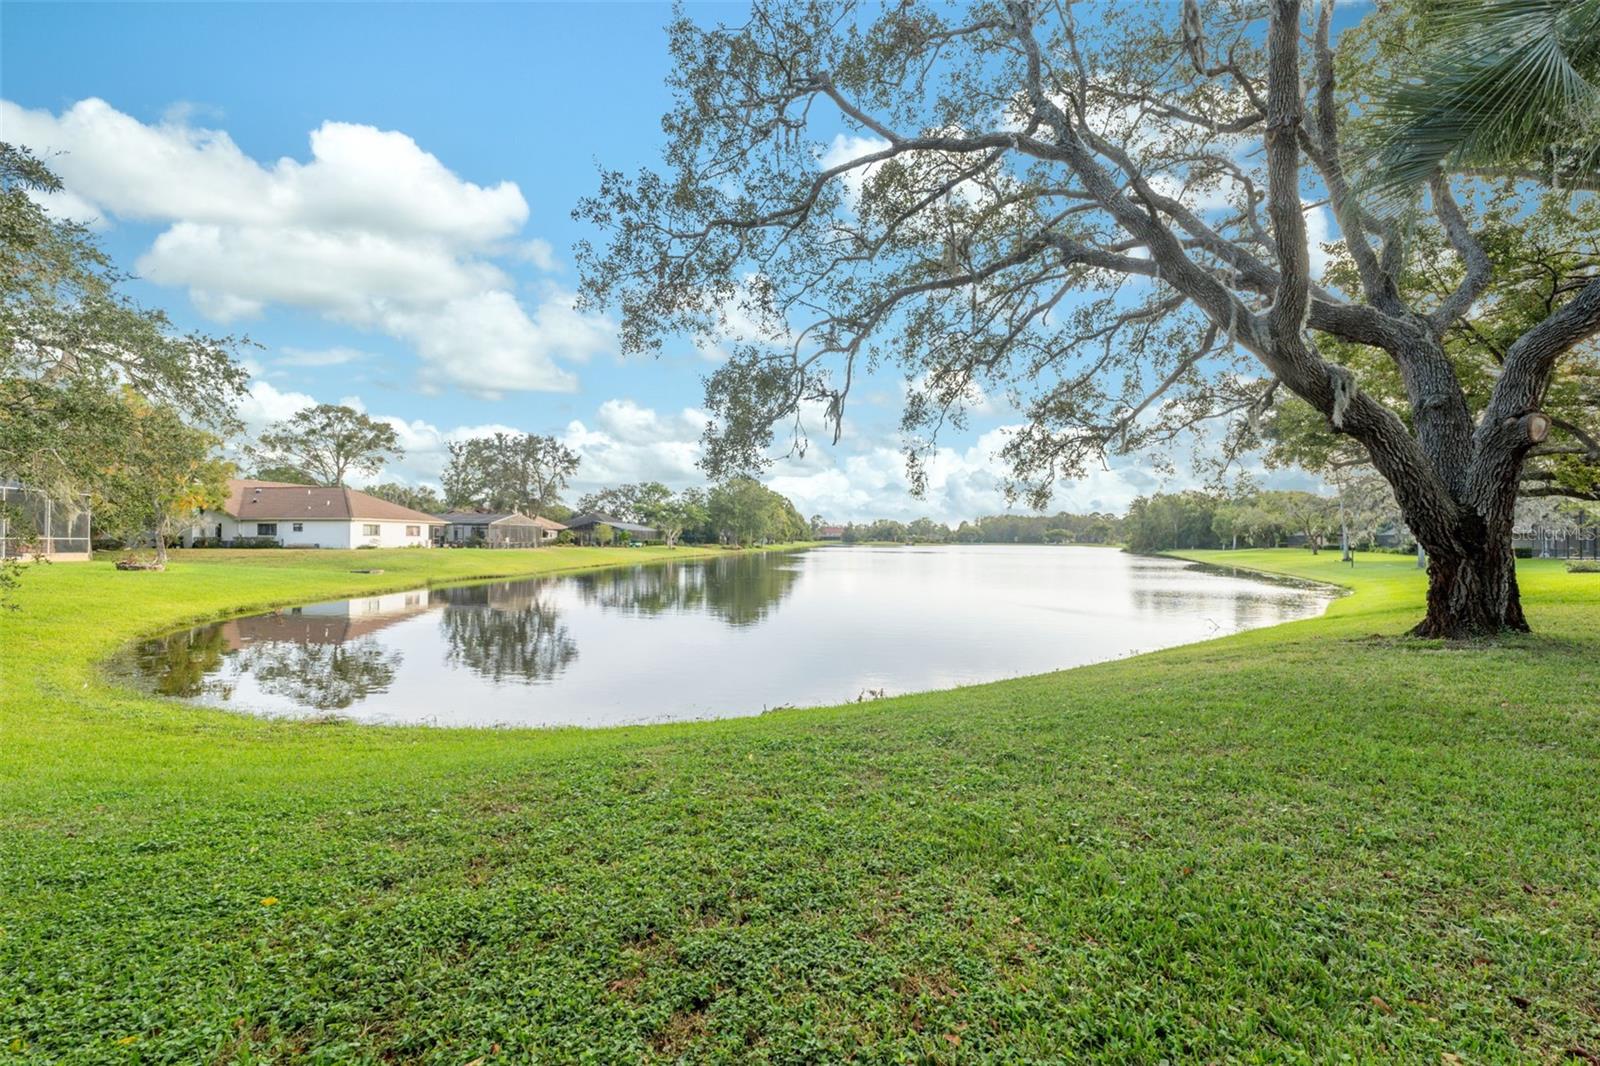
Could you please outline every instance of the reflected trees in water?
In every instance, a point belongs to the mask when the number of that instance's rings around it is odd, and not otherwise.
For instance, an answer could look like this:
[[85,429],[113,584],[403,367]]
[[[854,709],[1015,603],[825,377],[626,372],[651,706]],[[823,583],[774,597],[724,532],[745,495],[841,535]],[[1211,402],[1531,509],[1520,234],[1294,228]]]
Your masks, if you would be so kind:
[[643,566],[625,571],[606,571],[577,575],[572,580],[584,602],[612,610],[647,615],[706,612],[735,628],[760,623],[790,594],[800,574],[792,561],[782,556],[733,556],[708,562]]
[[226,698],[231,692],[231,687],[220,683],[207,687],[207,676],[218,670],[229,647],[220,626],[212,625],[141,643],[136,649],[134,662],[139,671],[152,680],[152,690],[161,695],[175,697],[195,697],[207,692]]
[[253,675],[262,691],[291,700],[298,705],[324,711],[341,710],[372,694],[389,690],[403,658],[400,653],[381,644],[371,634],[341,643],[263,642],[242,647],[237,658],[237,671]]
[[445,604],[440,629],[446,643],[446,662],[453,666],[462,666],[489,680],[533,682],[552,680],[577,658],[578,647],[547,596],[547,582],[525,582],[435,590],[432,601]]
[[234,676],[252,675],[261,689],[306,708],[324,711],[343,710],[369,695],[388,690],[403,659],[399,651],[385,648],[371,635],[340,641],[301,641],[265,640],[237,645],[237,634],[225,624],[199,628],[141,644],[134,659],[139,670],[152,680],[152,689],[161,695],[185,698],[205,696],[227,701],[235,692]]

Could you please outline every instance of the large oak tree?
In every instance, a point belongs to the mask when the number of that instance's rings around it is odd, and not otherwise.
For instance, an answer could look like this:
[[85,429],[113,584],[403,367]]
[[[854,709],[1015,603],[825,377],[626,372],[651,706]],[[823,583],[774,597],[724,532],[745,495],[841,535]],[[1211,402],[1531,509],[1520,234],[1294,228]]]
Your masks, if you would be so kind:
[[[1359,125],[1361,100],[1342,86],[1331,0],[1306,10],[1298,0],[1142,6],[994,2],[943,7],[759,0],[742,26],[705,28],[684,17],[671,24],[675,107],[666,117],[666,171],[606,175],[579,214],[609,231],[604,248],[579,248],[588,301],[620,307],[626,348],[651,351],[676,334],[725,337],[736,322],[746,336],[708,380],[707,467],[717,476],[766,462],[779,424],[802,442],[812,418],[837,439],[853,382],[877,363],[897,363],[911,385],[903,422],[914,485],[937,433],[981,390],[1006,392],[1027,416],[1004,450],[1016,488],[1041,503],[1058,480],[1118,452],[1159,445],[1204,420],[1227,415],[1247,424],[1286,390],[1358,446],[1388,483],[1431,560],[1428,611],[1418,633],[1453,637],[1525,628],[1511,552],[1512,512],[1525,459],[1553,430],[1542,404],[1561,363],[1600,328],[1600,278],[1579,279],[1506,344],[1489,388],[1469,395],[1446,348],[1446,336],[1475,313],[1500,271],[1471,222],[1482,159],[1443,151],[1423,190],[1406,189],[1422,216],[1379,210],[1352,175],[1346,135]],[[1434,233],[1457,281],[1441,298],[1415,296],[1398,282],[1417,233]],[[1327,204],[1354,272],[1348,287],[1318,279],[1306,211]],[[1381,354],[1402,384],[1399,411],[1336,355],[1342,344]],[[1495,169],[1533,197],[1550,195],[1548,169]]]

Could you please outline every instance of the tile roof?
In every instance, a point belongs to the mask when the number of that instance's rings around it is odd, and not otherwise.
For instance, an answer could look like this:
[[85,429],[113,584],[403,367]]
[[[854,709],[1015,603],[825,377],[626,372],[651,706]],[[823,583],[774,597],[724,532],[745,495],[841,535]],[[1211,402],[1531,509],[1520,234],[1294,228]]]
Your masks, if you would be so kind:
[[229,495],[223,511],[238,520],[385,520],[434,525],[444,524],[441,519],[346,487],[321,487],[243,479],[230,479],[228,483]]

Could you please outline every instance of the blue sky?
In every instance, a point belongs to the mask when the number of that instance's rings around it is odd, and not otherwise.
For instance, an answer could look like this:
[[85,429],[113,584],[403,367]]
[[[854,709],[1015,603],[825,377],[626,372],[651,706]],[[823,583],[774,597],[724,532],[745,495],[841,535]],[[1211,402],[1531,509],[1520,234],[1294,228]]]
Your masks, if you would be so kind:
[[[577,488],[648,478],[694,484],[704,356],[687,342],[657,359],[619,358],[610,320],[572,311],[572,242],[590,235],[569,213],[595,187],[597,165],[629,170],[657,161],[666,95],[665,4],[35,4],[7,3],[0,11],[0,133],[52,156],[68,187],[52,208],[95,220],[118,263],[141,274],[132,291],[188,328],[249,334],[255,382],[242,414],[254,426],[315,401],[350,401],[397,424],[409,454],[383,477],[434,482],[446,440],[494,426],[563,436],[585,456]],[[927,514],[947,521],[1002,509],[997,465],[989,459],[1006,412],[980,413],[968,431],[950,438],[926,501],[906,493],[897,452],[898,382],[890,375],[867,383],[839,449],[816,445],[804,462],[777,465],[767,479],[803,508],[838,520]],[[1059,507],[1121,509],[1133,495],[1165,483],[1130,460],[1059,491]],[[735,6],[691,7],[706,20],[738,14]]]

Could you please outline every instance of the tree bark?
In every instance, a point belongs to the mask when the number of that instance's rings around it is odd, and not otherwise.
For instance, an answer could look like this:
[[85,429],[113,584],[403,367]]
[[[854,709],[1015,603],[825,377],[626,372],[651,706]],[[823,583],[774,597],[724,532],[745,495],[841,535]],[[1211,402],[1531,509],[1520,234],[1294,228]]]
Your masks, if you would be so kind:
[[1428,563],[1427,616],[1411,631],[1415,636],[1456,640],[1494,636],[1509,632],[1529,632],[1529,627],[1522,609],[1510,537],[1496,537],[1493,545],[1486,543],[1481,554],[1446,557],[1430,553]]

